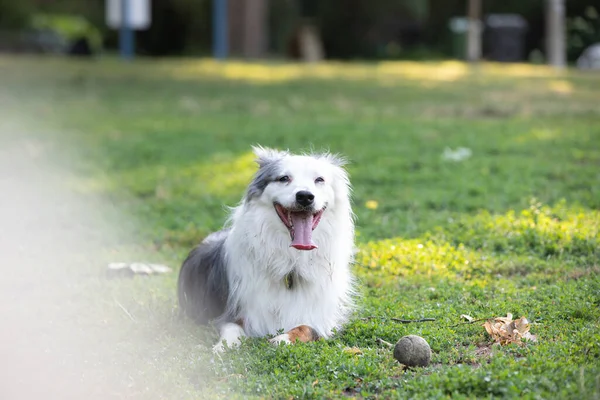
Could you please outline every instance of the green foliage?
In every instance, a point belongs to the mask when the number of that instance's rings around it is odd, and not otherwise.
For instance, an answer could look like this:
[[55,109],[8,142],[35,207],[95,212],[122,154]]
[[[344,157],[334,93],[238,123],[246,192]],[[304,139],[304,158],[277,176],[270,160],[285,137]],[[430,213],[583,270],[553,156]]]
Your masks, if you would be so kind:
[[567,20],[567,50],[568,58],[572,60],[576,60],[586,48],[591,45],[600,42],[600,18],[597,9],[589,4],[583,15],[572,17]]
[[50,14],[36,13],[31,18],[30,24],[32,28],[41,30],[48,29],[55,31],[71,42],[79,38],[86,38],[89,42],[91,47],[96,51],[101,49],[102,45],[102,37],[101,32],[82,16],[63,14]]
[[11,0],[0,0],[0,30],[17,30],[25,27],[27,24],[30,12],[32,11],[33,7],[30,1],[26,0],[15,1]]
[[[75,168],[71,185],[82,197],[103,198],[134,217],[139,231],[124,248],[110,249],[111,259],[149,257],[176,267],[196,241],[222,226],[229,206],[237,204],[255,167],[249,149],[255,143],[294,150],[330,148],[349,157],[358,235],[358,251],[354,268],[359,280],[358,309],[353,319],[332,340],[275,348],[262,339],[247,339],[240,349],[215,358],[209,350],[217,334],[176,317],[176,272],[163,278],[99,281],[82,291],[91,305],[80,323],[96,323],[119,339],[105,356],[128,365],[127,383],[140,398],[345,398],[541,398],[586,399],[599,395],[600,357],[600,188],[598,179],[600,120],[595,100],[600,86],[599,77],[570,71],[560,74],[542,67],[482,64],[473,70],[459,63],[401,63],[312,65],[217,63],[207,60],[138,61],[130,65],[106,59],[93,64],[50,60],[39,61],[1,59],[3,103],[0,120],[32,124],[31,115],[44,122],[41,131],[54,130],[60,139],[77,147],[74,155],[64,150],[64,163]],[[518,346],[495,347],[479,321],[468,325],[460,316],[465,313],[479,320],[509,314],[528,317],[539,342]],[[434,352],[430,367],[403,371],[381,340],[393,343],[408,333],[425,337]],[[443,158],[446,148],[468,147],[473,154],[460,162]],[[434,322],[402,323],[392,319],[436,318]],[[85,265],[81,269],[96,275],[95,266]],[[120,305],[135,317],[135,322],[125,315]],[[49,133],[41,143],[54,143]],[[361,352],[344,351],[356,346]]]
[[[323,0],[318,2],[311,14],[318,22],[319,28],[322,33],[328,56],[337,59],[366,59],[385,58],[389,59],[417,57],[424,50],[416,48],[415,43],[411,43],[405,39],[413,35],[422,35],[424,31],[414,27],[426,19],[429,9],[427,2],[411,0],[374,0],[369,3],[355,2],[349,2],[338,0]],[[430,50],[424,52],[432,56],[436,53]]]

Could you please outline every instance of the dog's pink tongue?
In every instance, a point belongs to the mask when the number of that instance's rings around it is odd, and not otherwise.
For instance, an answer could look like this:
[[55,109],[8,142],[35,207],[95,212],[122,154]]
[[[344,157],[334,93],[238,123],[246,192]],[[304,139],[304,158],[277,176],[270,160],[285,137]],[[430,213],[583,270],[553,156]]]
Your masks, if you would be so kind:
[[312,242],[312,230],[314,217],[312,213],[308,212],[309,213],[292,212],[291,216],[293,224],[294,233],[291,245],[293,247],[300,250],[312,250],[318,247]]

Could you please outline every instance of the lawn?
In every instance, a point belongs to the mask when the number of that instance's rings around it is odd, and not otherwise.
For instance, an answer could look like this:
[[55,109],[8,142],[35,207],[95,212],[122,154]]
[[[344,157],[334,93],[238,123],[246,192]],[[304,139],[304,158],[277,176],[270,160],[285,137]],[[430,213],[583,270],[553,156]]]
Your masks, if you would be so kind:
[[[103,320],[108,342],[103,347],[114,368],[127,369],[119,396],[142,398],[250,397],[283,398],[488,398],[495,397],[587,399],[600,398],[600,74],[555,71],[542,66],[484,64],[473,68],[457,62],[298,65],[231,62],[223,65],[208,60],[70,61],[56,59],[0,58],[0,116],[5,126],[29,130],[61,156],[59,164],[70,170],[68,186],[80,196],[115,206],[132,226],[129,237],[104,255],[112,260],[165,262],[175,270],[166,276],[117,280],[101,279],[105,264],[81,265],[94,279],[80,282],[89,313],[77,322],[94,330],[94,321]],[[260,339],[247,340],[239,350],[215,357],[209,352],[217,332],[177,318],[176,285],[177,269],[188,250],[210,232],[220,228],[228,214],[225,205],[236,205],[256,168],[249,147],[254,144],[294,150],[328,149],[349,158],[359,251],[353,269],[360,281],[359,306],[352,321],[331,340],[277,348]],[[495,345],[482,326],[485,319],[508,314],[529,318],[537,343]],[[404,371],[382,340],[393,343],[408,333],[423,336],[434,350],[430,367]],[[459,161],[446,158],[445,151],[468,147],[471,156]],[[412,319],[432,318],[436,321],[402,324],[391,318]],[[465,324],[464,313],[479,321]]]

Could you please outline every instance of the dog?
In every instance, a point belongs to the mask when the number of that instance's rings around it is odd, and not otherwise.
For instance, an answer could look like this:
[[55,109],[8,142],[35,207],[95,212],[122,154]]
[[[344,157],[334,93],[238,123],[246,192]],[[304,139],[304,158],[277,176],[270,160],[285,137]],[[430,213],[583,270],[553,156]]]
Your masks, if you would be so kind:
[[253,146],[258,169],[238,206],[234,208],[223,230],[211,234],[199,245],[191,251],[181,267],[178,280],[178,297],[180,308],[184,314],[201,324],[214,323],[220,333],[220,338],[213,348],[215,352],[237,346],[243,337],[262,337],[276,335],[269,340],[275,344],[313,341],[329,337],[344,326],[353,310],[355,297],[355,281],[350,269],[354,252],[354,217],[351,206],[349,177],[344,168],[345,159],[331,153],[295,155],[288,152]]

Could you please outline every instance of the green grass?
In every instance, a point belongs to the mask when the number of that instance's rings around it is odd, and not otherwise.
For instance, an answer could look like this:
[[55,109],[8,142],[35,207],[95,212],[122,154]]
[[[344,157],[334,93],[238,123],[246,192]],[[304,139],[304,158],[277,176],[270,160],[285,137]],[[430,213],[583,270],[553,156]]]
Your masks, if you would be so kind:
[[[216,338],[215,332],[176,318],[176,274],[148,280],[95,281],[86,301],[110,329],[115,351],[138,360],[129,377],[140,384],[129,396],[145,398],[191,398],[203,396],[289,398],[379,397],[384,398],[489,398],[493,397],[599,399],[600,395],[600,75],[571,72],[558,73],[543,67],[488,65],[472,68],[456,63],[329,64],[318,67],[278,64],[218,64],[204,60],[160,60],[125,64],[112,60],[85,62],[0,58],[2,116],[16,120],[37,119],[28,124],[56,134],[41,137],[50,145],[58,140],[71,142],[78,151],[65,153],[64,164],[75,169],[70,186],[84,195],[109,201],[136,220],[136,236],[113,251],[116,256],[147,253],[177,268],[188,250],[210,232],[219,229],[227,215],[224,205],[236,205],[255,168],[249,149],[254,144],[299,150],[329,149],[349,157],[359,250],[354,270],[362,284],[356,317],[333,340],[276,348],[259,339],[246,340],[241,349],[214,360],[208,350]],[[528,317],[539,342],[525,345],[493,346],[481,323],[461,324],[461,313],[480,319],[509,314]],[[434,351],[431,367],[404,371],[378,339],[394,342],[407,333],[425,337]],[[458,163],[442,158],[445,148],[468,147],[473,156]],[[435,322],[400,324],[392,319],[436,318]],[[135,322],[125,317],[110,296],[135,316]],[[347,347],[359,347],[360,355],[344,351]]]

